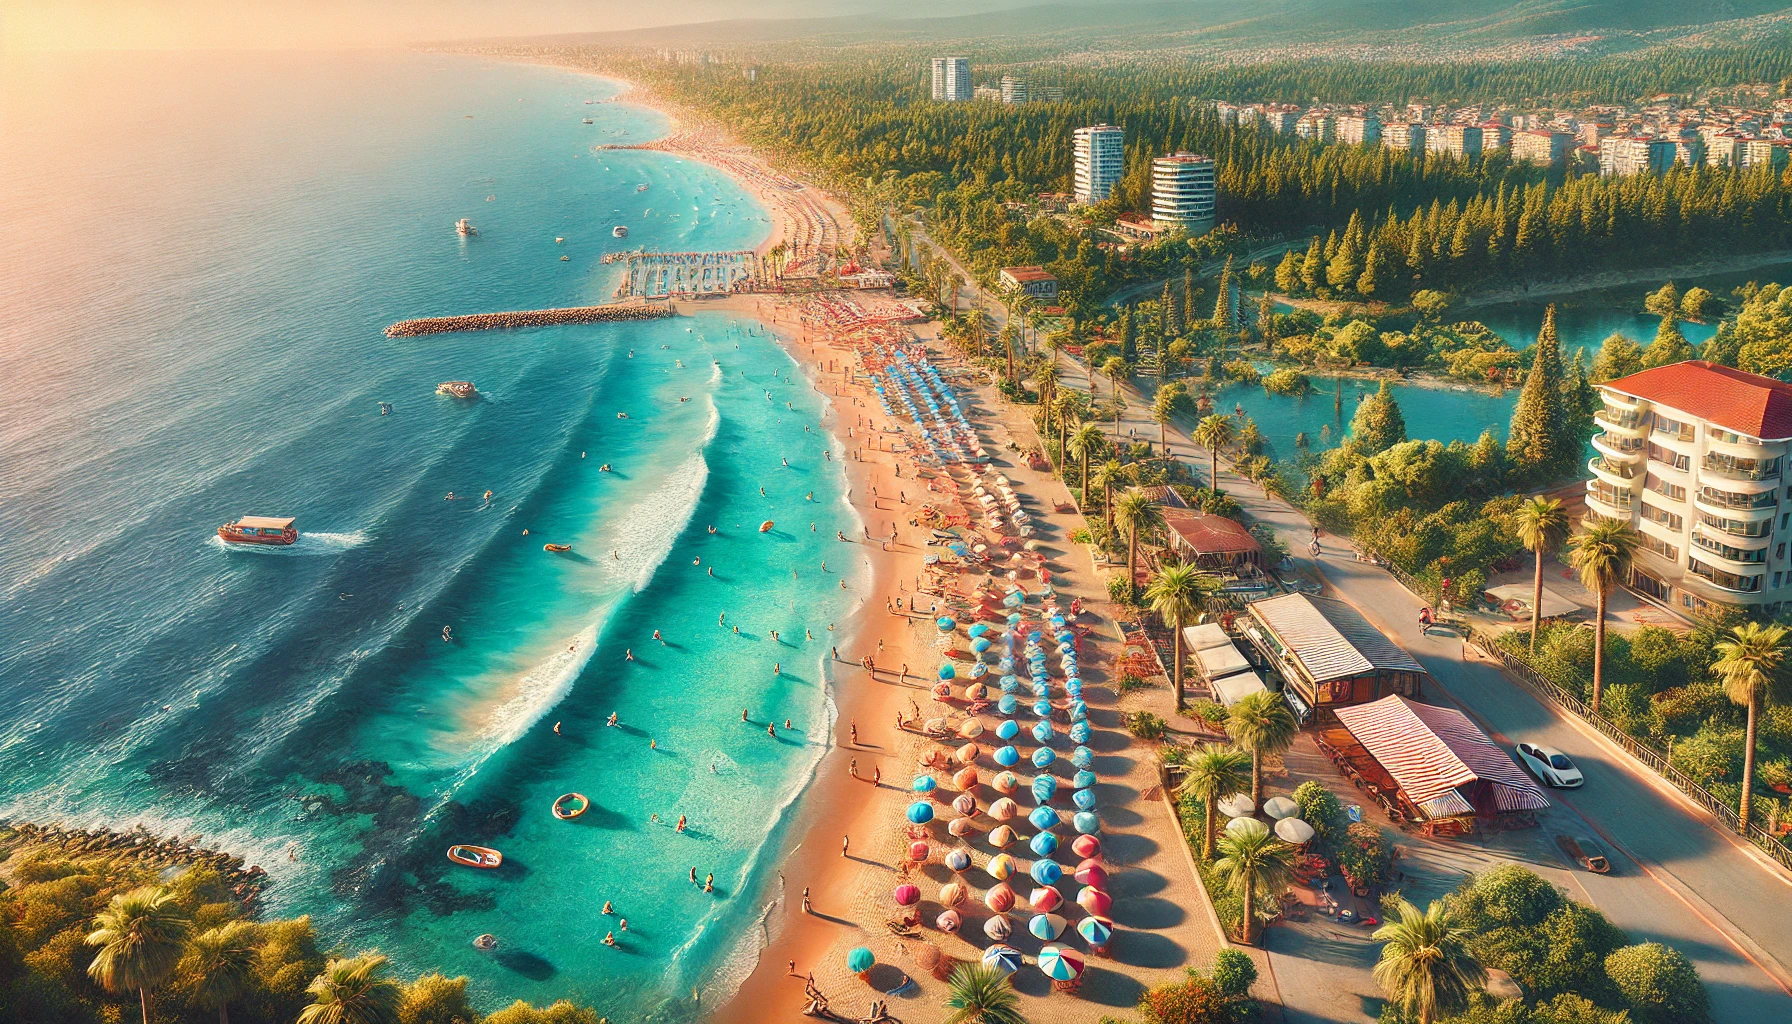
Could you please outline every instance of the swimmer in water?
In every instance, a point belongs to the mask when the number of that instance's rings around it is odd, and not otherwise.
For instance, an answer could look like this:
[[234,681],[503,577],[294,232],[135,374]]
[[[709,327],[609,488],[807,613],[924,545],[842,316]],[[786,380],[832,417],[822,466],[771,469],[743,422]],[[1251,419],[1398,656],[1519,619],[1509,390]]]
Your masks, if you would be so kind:
[[601,913],[604,915],[610,915],[614,913],[613,903],[609,900],[606,900],[602,908]]
[[766,492],[763,486],[759,488],[759,492],[761,496],[766,496]]
[[713,873],[708,873],[705,880],[703,892],[708,893],[713,893],[714,888],[713,883]]
[[614,727],[618,726],[618,713],[613,711],[606,721],[606,725],[609,727]]
[[557,735],[561,735],[561,722],[557,720],[553,727],[553,732]]
[[452,642],[453,637],[452,636],[451,627],[445,625],[442,630],[441,637],[444,642]]
[[783,466],[788,467],[789,463],[787,458],[782,458],[782,462]]
[[809,491],[811,492],[807,492],[805,500],[814,502],[813,491]]
[[450,491],[445,496],[444,500],[451,501],[455,500],[455,496],[454,492]]
[[607,932],[603,942],[606,946],[613,947],[618,946],[613,932]]
[[631,662],[635,660],[632,654],[632,648],[627,648],[625,651],[625,660]]
[[713,535],[717,533],[717,529],[711,524],[707,529],[709,534]]
[[657,629],[654,629],[652,638],[657,641],[659,641],[663,644],[665,643],[661,631]]
[[680,833],[685,832],[687,825],[687,818],[685,815],[681,814],[674,830]]
[[494,494],[494,490],[488,489],[483,493],[483,501],[488,507]]

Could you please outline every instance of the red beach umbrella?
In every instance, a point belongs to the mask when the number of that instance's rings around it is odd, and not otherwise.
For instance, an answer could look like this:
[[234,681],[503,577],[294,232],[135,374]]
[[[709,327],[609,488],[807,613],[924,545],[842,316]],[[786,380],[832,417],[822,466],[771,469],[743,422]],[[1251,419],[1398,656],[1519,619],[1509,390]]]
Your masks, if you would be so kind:
[[921,897],[920,889],[916,885],[906,883],[895,887],[893,894],[895,902],[900,906],[906,907],[913,906],[918,903]]

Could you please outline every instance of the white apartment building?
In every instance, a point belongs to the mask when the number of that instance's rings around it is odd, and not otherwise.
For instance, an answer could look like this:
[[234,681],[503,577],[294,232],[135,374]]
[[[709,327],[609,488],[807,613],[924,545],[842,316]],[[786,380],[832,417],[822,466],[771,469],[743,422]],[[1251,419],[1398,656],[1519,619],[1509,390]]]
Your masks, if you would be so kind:
[[1590,514],[1631,523],[1643,537],[1628,584],[1639,593],[1695,614],[1716,605],[1776,608],[1787,598],[1792,579],[1787,540],[1792,536],[1792,481],[1785,469],[1792,442],[1792,384],[1696,360],[1645,370],[1599,386],[1604,405],[1594,419],[1601,432],[1592,439],[1597,453],[1589,462],[1586,501]]
[[1777,169],[1786,166],[1789,155],[1792,155],[1792,140],[1754,139],[1744,140],[1744,147],[1742,164],[1743,168],[1768,167]]
[[1295,132],[1299,138],[1319,141],[1323,143],[1331,143],[1337,141],[1336,121],[1329,112],[1321,110],[1313,110],[1301,116],[1296,123]]
[[969,59],[965,57],[936,57],[931,60],[931,93],[933,101],[942,102],[970,101],[974,94],[970,74]]
[[1470,159],[1479,157],[1482,152],[1482,131],[1478,126],[1453,124],[1432,124],[1425,129],[1424,145],[1427,152],[1445,154]]
[[1158,230],[1182,229],[1197,234],[1210,230],[1215,224],[1216,191],[1215,166],[1211,157],[1187,153],[1178,153],[1154,159],[1153,164],[1152,219]]
[[1425,149],[1426,141],[1426,127],[1420,123],[1391,123],[1382,127],[1381,142],[1385,148],[1404,152],[1415,156]]
[[1110,197],[1113,187],[1124,174],[1124,132],[1122,128],[1105,124],[1077,129],[1074,133],[1074,198],[1079,203],[1092,204],[1104,201]]
[[1024,104],[1029,102],[1029,92],[1026,80],[1017,76],[1003,75],[1000,80],[1001,102],[1006,105]]
[[1479,125],[1481,133],[1482,147],[1484,153],[1492,150],[1509,148],[1513,134],[1512,129],[1503,123],[1488,121]]
[[1620,176],[1644,172],[1665,173],[1675,160],[1676,146],[1673,140],[1655,137],[1612,136],[1603,139],[1599,145],[1599,163],[1601,176]]
[[1336,123],[1337,142],[1347,144],[1375,144],[1381,141],[1382,127],[1379,117],[1372,113],[1360,115],[1344,115],[1337,118]]
[[1511,154],[1514,160],[1535,162],[1540,164],[1559,165],[1565,163],[1567,156],[1575,147],[1574,136],[1568,132],[1544,130],[1528,130],[1514,133],[1511,139]]
[[1278,134],[1293,134],[1301,118],[1301,109],[1291,105],[1266,105],[1260,108],[1263,118],[1272,131]]

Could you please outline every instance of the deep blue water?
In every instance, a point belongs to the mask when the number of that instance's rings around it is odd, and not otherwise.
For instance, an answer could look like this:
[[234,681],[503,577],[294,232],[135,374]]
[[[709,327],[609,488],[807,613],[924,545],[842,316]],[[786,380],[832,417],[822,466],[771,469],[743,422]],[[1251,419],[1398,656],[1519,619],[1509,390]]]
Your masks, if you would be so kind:
[[[601,101],[615,84],[549,69],[413,54],[23,58],[0,69],[0,176],[9,197],[0,235],[0,373],[11,384],[0,433],[0,816],[201,833],[273,871],[272,913],[314,913],[330,944],[383,948],[404,968],[469,974],[483,1003],[574,997],[622,1019],[691,1017],[694,986],[716,1000],[751,959],[769,837],[828,739],[827,630],[858,601],[862,572],[831,538],[852,523],[839,466],[825,459],[820,398],[760,327],[710,314],[649,323],[385,339],[382,328],[402,317],[601,302],[616,283],[600,256],[621,247],[750,248],[768,230],[765,212],[715,170],[655,153],[591,151],[593,143],[647,141],[666,126],[655,112]],[[305,537],[291,550],[225,549],[212,530],[241,514],[294,515]],[[490,874],[452,866],[442,854],[451,841],[500,847],[507,866]],[[597,910],[609,898],[631,922],[621,950],[604,948]],[[574,790],[596,805],[575,823],[554,820],[549,805]],[[482,397],[464,402],[433,393],[447,379],[473,380]],[[688,868],[717,876],[713,897],[688,884]],[[502,940],[495,957],[468,944],[484,931]],[[768,739],[767,717],[795,726]]]

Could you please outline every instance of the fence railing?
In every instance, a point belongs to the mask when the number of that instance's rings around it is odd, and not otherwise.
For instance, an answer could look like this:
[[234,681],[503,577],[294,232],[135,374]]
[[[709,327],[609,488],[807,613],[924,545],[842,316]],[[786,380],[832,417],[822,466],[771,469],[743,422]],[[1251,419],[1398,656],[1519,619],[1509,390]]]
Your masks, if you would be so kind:
[[[1497,644],[1491,635],[1470,627],[1467,640],[1485,653],[1497,659],[1506,670],[1534,693],[1575,714],[1649,767],[1715,816],[1731,831],[1739,831],[1740,818],[1737,809],[1718,799],[1701,785],[1672,765],[1666,754],[1634,737],[1601,714],[1595,713],[1585,701],[1558,685],[1527,662]],[[1765,829],[1751,822],[1743,834],[1786,869],[1792,870],[1792,851]]]

